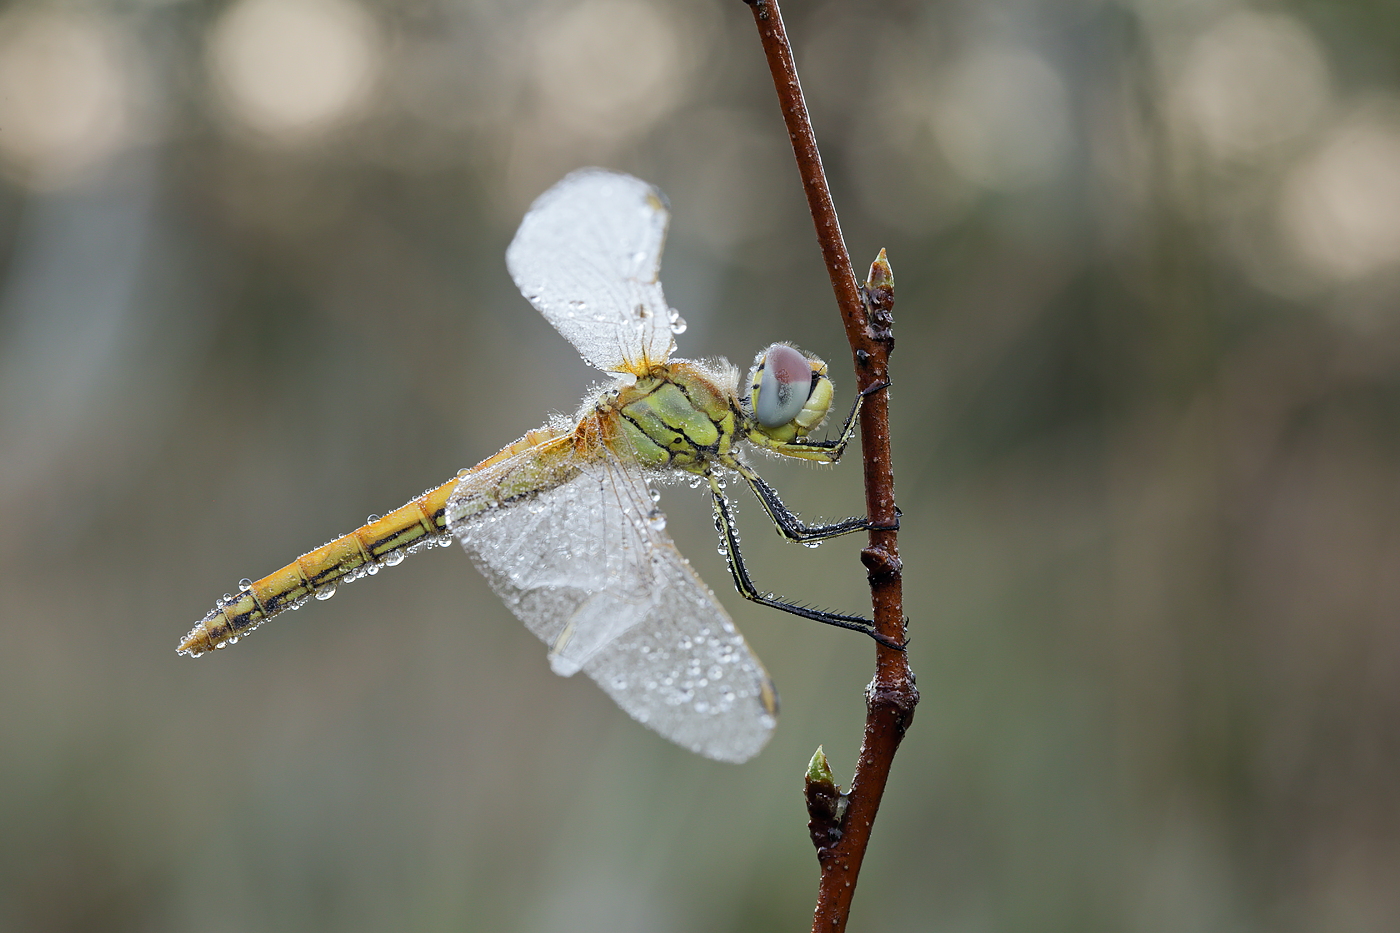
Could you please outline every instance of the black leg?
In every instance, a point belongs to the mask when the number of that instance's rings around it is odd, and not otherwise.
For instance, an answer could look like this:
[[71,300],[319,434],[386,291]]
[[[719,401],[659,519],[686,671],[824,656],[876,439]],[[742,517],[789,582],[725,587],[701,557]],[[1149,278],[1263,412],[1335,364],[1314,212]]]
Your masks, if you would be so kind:
[[751,601],[821,623],[864,633],[883,645],[900,650],[904,647],[879,633],[868,618],[826,611],[787,602],[771,593],[760,592],[754,585],[742,560],[737,532],[726,498],[713,475],[707,474],[712,494],[716,526],[735,585],[740,595]]
[[750,468],[742,464],[738,468],[739,475],[750,485],[769,517],[782,535],[792,541],[803,542],[818,541],[870,528],[870,524],[865,517],[852,517],[834,523],[809,526],[803,523],[798,516],[784,505],[775,490]]

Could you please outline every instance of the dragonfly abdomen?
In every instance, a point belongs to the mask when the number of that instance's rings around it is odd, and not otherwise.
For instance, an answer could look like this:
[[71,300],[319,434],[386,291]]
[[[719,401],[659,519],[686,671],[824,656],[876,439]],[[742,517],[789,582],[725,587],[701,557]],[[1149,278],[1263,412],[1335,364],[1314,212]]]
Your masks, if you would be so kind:
[[445,505],[458,480],[454,479],[418,497],[398,509],[312,551],[266,577],[244,585],[236,596],[226,596],[180,640],[179,653],[195,657],[233,642],[267,620],[301,606],[312,597],[329,598],[338,585],[378,571],[379,567],[399,564],[405,555],[427,547],[451,543],[446,528]]

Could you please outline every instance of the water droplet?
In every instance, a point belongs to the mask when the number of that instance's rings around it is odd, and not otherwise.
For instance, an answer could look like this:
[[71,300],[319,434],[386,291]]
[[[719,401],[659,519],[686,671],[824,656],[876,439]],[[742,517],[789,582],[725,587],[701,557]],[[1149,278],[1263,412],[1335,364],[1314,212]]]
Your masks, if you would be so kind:
[[686,320],[673,310],[671,314],[670,327],[671,331],[675,334],[680,334],[685,332],[688,326]]
[[654,530],[660,531],[665,529],[666,525],[666,516],[659,510],[652,510],[647,520],[650,527]]
[[372,524],[380,520],[381,516],[377,514],[372,513],[367,517],[366,524]]
[[337,588],[335,584],[330,584],[315,590],[314,595],[317,600],[327,600],[334,596]]
[[817,548],[822,544],[822,540],[813,540],[800,542],[804,547],[813,549]]
[[246,592],[252,589],[252,581],[248,578],[244,578],[239,581],[239,587],[240,591]]
[[395,566],[403,562],[405,556],[403,551],[397,550],[386,553],[382,558],[382,563],[386,566]]
[[231,645],[236,644],[239,640],[239,636],[231,636],[226,642],[226,644]]
[[648,487],[648,493],[653,502],[659,502],[662,493],[657,489],[653,487]]

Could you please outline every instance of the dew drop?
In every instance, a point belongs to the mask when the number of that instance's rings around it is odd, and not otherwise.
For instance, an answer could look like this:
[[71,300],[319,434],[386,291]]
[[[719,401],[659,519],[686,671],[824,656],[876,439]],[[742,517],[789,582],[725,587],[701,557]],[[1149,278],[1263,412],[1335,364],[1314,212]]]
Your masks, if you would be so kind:
[[666,517],[660,510],[653,510],[648,517],[648,523],[651,528],[658,531],[666,529]]
[[372,524],[380,520],[381,516],[377,514],[372,513],[367,517],[366,524]]
[[807,541],[799,542],[805,547],[815,549],[819,547],[823,542],[820,540],[813,540]]
[[382,563],[386,566],[396,566],[403,562],[405,556],[403,551],[397,550],[386,553],[382,558]]
[[680,334],[685,332],[688,326],[684,318],[674,311],[671,312],[670,328],[673,334]]
[[335,595],[337,589],[335,584],[330,584],[315,590],[314,595],[317,600],[325,600],[329,599]]
[[239,587],[240,591],[246,592],[252,589],[252,581],[248,578],[244,578],[239,581]]

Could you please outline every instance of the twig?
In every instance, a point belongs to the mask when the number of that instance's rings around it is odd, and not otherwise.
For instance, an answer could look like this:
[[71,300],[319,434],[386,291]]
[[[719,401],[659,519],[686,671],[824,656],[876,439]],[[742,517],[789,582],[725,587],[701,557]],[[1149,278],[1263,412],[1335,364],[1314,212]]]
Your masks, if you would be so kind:
[[[878,631],[896,643],[904,642],[901,565],[897,545],[897,523],[888,421],[888,392],[875,389],[889,383],[888,362],[893,346],[893,276],[882,249],[863,288],[858,286],[829,191],[777,0],[745,0],[751,7],[776,88],[822,252],[850,344],[859,388],[866,396],[860,426],[868,516],[876,527],[860,557],[867,568],[872,595],[873,618]],[[875,677],[867,690],[867,716],[864,737],[850,790],[840,798],[845,807],[835,807],[824,787],[832,782],[823,757],[808,770],[809,812],[821,875],[813,926],[814,933],[839,933],[845,929],[858,876],[895,753],[917,705],[918,695],[905,652],[877,644]]]

